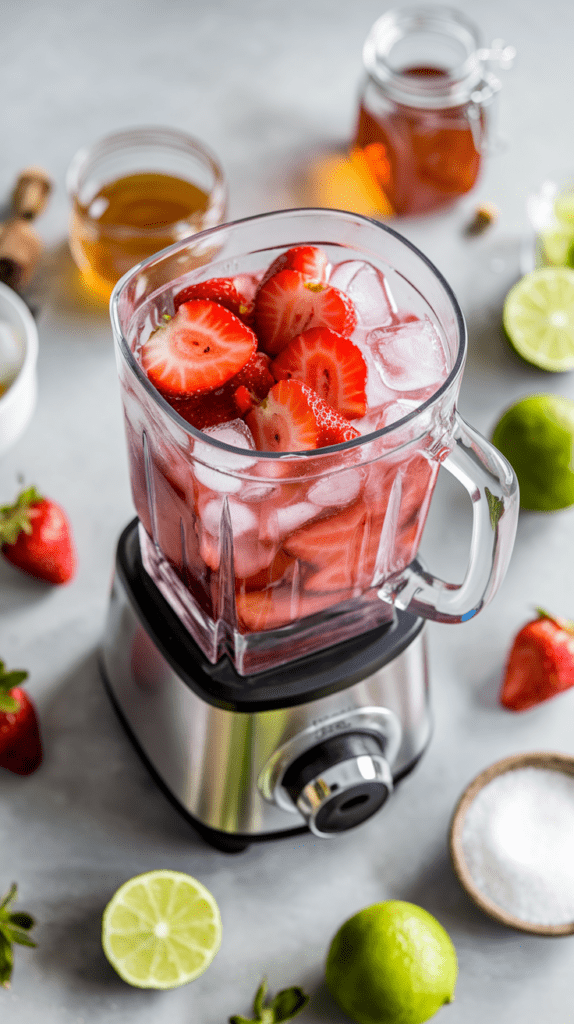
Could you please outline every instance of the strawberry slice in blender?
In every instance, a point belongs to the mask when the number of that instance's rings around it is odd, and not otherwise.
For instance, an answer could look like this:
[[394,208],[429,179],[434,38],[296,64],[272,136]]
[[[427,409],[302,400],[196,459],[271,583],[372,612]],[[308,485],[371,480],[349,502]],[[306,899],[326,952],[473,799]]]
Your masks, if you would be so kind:
[[324,327],[314,327],[292,339],[273,362],[272,371],[277,380],[295,378],[309,385],[322,398],[348,419],[365,416],[366,408],[366,392],[367,366],[361,351],[350,339]]
[[260,286],[264,284],[273,276],[281,270],[288,269],[300,272],[307,278],[325,285],[329,275],[330,265],[327,255],[319,248],[312,246],[296,246],[283,253],[274,260],[265,273],[261,281]]
[[266,399],[247,414],[245,421],[252,433],[258,451],[279,452],[291,452],[309,450],[336,444],[356,438],[359,434],[352,425],[308,386],[294,379],[281,380],[271,388]]
[[284,269],[275,274],[260,287],[255,300],[255,323],[261,346],[271,356],[277,355],[294,337],[314,327],[325,327],[344,336],[350,336],[356,327],[357,319],[353,303],[343,292],[307,278],[299,271]]
[[143,369],[154,386],[166,396],[182,397],[213,390],[225,384],[245,366],[257,349],[257,339],[253,331],[228,309],[210,300],[195,299],[183,304],[169,322],[154,332],[142,346],[140,358]]
[[261,451],[274,452],[294,452],[318,448],[319,432],[314,413],[303,385],[296,381],[286,380],[273,385],[264,401],[247,414],[245,421],[253,436],[256,448]]
[[204,281],[188,286],[174,296],[174,306],[176,311],[185,303],[194,299],[203,299],[213,301],[223,306],[233,313],[244,322],[249,324],[253,318],[254,307],[253,294],[248,294],[248,288],[240,288],[238,279],[231,278],[217,278]]
[[200,430],[231,421],[251,410],[256,403],[264,399],[275,382],[269,370],[269,358],[263,353],[256,351],[243,368],[223,386],[208,392],[196,394],[182,398],[172,398],[166,396],[175,410],[188,422]]

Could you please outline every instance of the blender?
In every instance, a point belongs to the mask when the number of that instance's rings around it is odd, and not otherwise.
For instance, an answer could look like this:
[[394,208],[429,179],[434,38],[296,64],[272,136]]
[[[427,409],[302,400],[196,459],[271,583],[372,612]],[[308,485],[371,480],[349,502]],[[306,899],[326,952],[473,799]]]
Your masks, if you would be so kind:
[[[377,813],[398,783],[418,763],[430,738],[431,724],[425,619],[458,624],[476,615],[495,595],[510,560],[518,513],[518,486],[512,469],[498,451],[460,418],[456,405],[466,354],[466,331],[462,313],[448,284],[421,252],[389,227],[354,214],[331,210],[295,210],[261,215],[214,228],[174,245],[136,267],[114,289],[111,308],[136,518],[120,537],[100,666],[108,692],[135,746],[166,793],[210,844],[233,853],[256,841],[308,830],[325,839],[357,826]],[[151,384],[138,363],[139,346],[174,312],[174,295],[195,282],[231,276],[253,281],[281,252],[298,245],[320,246],[332,262],[363,261],[384,280],[394,314],[430,321],[444,344],[447,378],[425,399],[406,406],[398,420],[347,442],[303,453],[269,453],[247,448],[240,432],[201,432],[185,421]],[[441,581],[416,556],[440,466],[453,475],[471,495],[473,528],[468,567],[461,585]],[[371,329],[384,313],[371,301]]]

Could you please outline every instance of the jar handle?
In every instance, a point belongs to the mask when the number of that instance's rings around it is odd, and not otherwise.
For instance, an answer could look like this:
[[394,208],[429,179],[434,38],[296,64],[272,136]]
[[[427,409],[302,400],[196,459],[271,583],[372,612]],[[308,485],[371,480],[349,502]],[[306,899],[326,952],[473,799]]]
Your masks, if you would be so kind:
[[486,130],[483,108],[493,106],[502,83],[495,73],[502,70],[511,70],[516,54],[516,49],[501,39],[494,39],[489,48],[482,48],[476,51],[476,57],[484,69],[482,81],[472,92],[467,108],[467,115],[476,151],[490,156],[504,149],[503,141],[497,131],[496,126],[492,123],[494,111],[491,112],[489,126]]
[[519,488],[514,470],[499,452],[455,412],[454,443],[441,463],[467,490],[472,500],[473,522],[469,564],[462,585],[448,583],[426,571],[417,559],[402,571],[389,578],[379,592],[381,598],[394,604],[399,608],[432,620],[451,623],[465,621],[473,617],[493,598],[505,575],[512,552],[519,511]]

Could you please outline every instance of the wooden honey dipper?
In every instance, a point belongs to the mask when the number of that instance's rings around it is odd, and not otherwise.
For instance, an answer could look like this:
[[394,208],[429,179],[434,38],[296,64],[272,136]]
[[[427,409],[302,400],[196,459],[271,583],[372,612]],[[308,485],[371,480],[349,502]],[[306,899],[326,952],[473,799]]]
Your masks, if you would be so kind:
[[33,166],[22,171],[18,177],[12,194],[8,219],[0,225],[0,281],[17,291],[25,287],[31,279],[38,263],[44,245],[30,223],[45,209],[52,190],[52,182],[48,174],[42,168]]

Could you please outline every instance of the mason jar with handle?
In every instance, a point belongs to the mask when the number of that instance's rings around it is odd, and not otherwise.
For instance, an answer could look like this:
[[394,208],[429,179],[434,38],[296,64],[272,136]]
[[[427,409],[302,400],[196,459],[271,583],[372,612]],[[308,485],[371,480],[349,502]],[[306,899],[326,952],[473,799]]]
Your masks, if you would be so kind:
[[485,48],[478,28],[462,12],[443,6],[419,6],[387,11],[372,27],[364,45],[363,58],[366,74],[360,98],[358,116],[351,154],[353,162],[371,186],[370,192],[379,196],[379,213],[388,216],[410,216],[432,212],[452,203],[471,190],[480,176],[486,155],[495,147],[495,102],[501,86],[498,70],[511,67],[515,54],[514,48],[497,39]]

